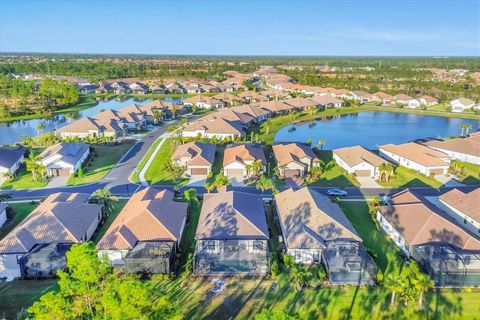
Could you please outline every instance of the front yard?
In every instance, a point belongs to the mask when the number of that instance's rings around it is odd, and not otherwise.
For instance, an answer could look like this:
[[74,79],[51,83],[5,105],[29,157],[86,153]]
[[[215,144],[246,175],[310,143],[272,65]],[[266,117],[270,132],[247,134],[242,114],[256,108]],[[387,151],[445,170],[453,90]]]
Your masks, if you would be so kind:
[[355,176],[349,174],[341,167],[333,161],[332,151],[328,150],[324,150],[320,151],[315,149],[318,157],[323,162],[326,167],[321,177],[318,181],[314,183],[309,185],[313,187],[356,187],[360,186],[359,182],[356,180]]
[[48,180],[39,180],[37,181],[33,180],[31,173],[27,171],[24,165],[22,165],[14,178],[10,181],[6,181],[2,184],[1,189],[10,190],[33,189],[43,188],[48,184]]
[[413,170],[402,166],[395,167],[395,176],[388,182],[378,182],[381,186],[388,188],[413,187],[430,187],[437,188],[442,187],[443,183],[439,181],[421,174],[420,174]]

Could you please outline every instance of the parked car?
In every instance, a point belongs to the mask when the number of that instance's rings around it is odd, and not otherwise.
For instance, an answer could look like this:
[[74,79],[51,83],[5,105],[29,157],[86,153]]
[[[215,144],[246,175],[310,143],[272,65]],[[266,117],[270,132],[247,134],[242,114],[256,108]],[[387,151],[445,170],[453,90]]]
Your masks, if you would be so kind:
[[332,196],[347,196],[348,193],[344,190],[338,189],[339,188],[335,188],[327,190],[327,195]]

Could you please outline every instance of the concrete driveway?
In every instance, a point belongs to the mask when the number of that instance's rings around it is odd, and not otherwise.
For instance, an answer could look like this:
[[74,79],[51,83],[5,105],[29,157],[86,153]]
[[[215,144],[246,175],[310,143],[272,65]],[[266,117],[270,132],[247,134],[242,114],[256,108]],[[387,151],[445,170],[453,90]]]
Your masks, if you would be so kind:
[[190,176],[190,179],[187,185],[190,186],[205,186],[208,176],[206,175],[192,175],[194,176]]
[[241,177],[234,177],[230,179],[230,180],[232,184],[232,186],[236,186],[241,187],[245,186],[244,181],[245,180]]
[[360,187],[363,188],[382,188],[382,186],[377,183],[373,178],[369,177],[356,177],[357,181],[360,183]]
[[64,176],[53,177],[49,182],[45,188],[54,188],[63,187],[67,185],[67,181],[69,180],[69,176],[68,175],[64,175]]

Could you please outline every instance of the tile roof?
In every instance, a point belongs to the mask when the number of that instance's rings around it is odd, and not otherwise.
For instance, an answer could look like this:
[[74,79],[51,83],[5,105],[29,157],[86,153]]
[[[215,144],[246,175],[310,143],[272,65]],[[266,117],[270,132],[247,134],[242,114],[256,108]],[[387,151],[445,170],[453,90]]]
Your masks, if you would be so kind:
[[318,159],[314,152],[307,145],[299,143],[287,143],[283,144],[277,144],[273,145],[273,152],[276,160],[279,166],[283,166],[293,161],[298,162],[301,158],[307,157],[313,159]]
[[444,150],[449,151],[480,157],[480,131],[475,133],[471,133],[469,137],[463,137],[446,140],[434,140],[424,143],[427,147],[436,148]]
[[409,143],[401,144],[399,145],[389,144],[381,146],[379,148],[400,156],[409,160],[428,167],[435,166],[449,166],[448,162],[442,159],[445,159],[449,158],[449,156],[443,152],[437,151],[417,143],[411,142]]
[[289,189],[278,194],[275,197],[278,215],[285,230],[285,240],[289,249],[317,249],[325,247],[325,242],[334,240],[347,239],[361,242],[362,240],[345,215],[338,205],[334,203],[327,197],[307,187],[296,190]]
[[475,220],[475,221],[480,222],[480,188],[477,188],[469,192],[464,193],[458,189],[453,189],[441,195],[439,198],[440,201],[445,203],[468,216]]
[[240,162],[245,163],[245,161],[251,161],[260,160],[265,166],[267,163],[264,152],[261,146],[252,144],[239,144],[235,145],[227,145],[224,154],[223,163],[223,167],[235,161],[239,161]]
[[214,164],[215,156],[216,145],[212,144],[197,142],[192,142],[185,144],[181,145],[176,149],[171,158],[173,160],[179,160],[184,157],[191,158],[186,165],[207,165],[211,166]]
[[181,230],[187,214],[187,203],[173,201],[173,192],[165,189],[161,190],[149,187],[134,194],[113,222],[97,245],[98,250],[128,250],[133,248],[140,241],[172,241],[179,242],[181,238]]
[[[50,164],[62,161],[69,164],[74,165],[78,163],[78,162],[87,151],[90,147],[89,145],[81,142],[77,143],[71,143],[61,142],[51,146],[46,149],[38,156],[38,160]],[[57,155],[61,155],[58,159],[54,159]]]
[[0,148],[0,167],[8,168],[9,169],[24,156],[25,153],[25,149],[21,148]]
[[382,163],[388,163],[387,161],[370,151],[366,149],[361,146],[357,145],[357,146],[346,147],[333,150],[334,155],[335,154],[351,167],[359,164],[363,162],[367,162],[375,167],[379,167]]

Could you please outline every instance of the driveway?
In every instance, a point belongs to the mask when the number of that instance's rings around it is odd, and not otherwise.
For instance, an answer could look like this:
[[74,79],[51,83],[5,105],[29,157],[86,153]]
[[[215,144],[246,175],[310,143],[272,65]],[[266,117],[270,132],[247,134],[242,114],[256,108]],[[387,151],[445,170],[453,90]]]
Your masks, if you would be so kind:
[[232,184],[232,186],[236,186],[241,187],[245,186],[244,181],[245,180],[241,177],[232,177],[230,180]]
[[360,187],[363,188],[382,188],[382,186],[377,183],[373,178],[369,177],[356,177],[357,181],[360,183]]
[[68,175],[64,175],[64,176],[53,177],[49,182],[45,188],[54,188],[63,187],[67,185],[67,181],[69,180],[69,176]]
[[208,176],[206,175],[195,175],[191,176],[189,181],[187,185],[190,186],[201,186],[201,187],[205,186]]

